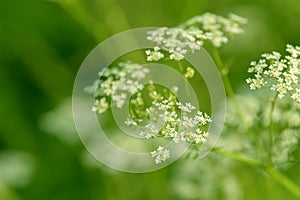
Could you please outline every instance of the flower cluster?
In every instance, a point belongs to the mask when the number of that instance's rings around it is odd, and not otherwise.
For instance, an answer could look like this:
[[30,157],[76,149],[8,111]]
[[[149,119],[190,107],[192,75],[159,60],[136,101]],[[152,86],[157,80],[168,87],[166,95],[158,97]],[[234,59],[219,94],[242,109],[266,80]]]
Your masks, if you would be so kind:
[[170,151],[161,146],[160,145],[157,149],[157,150],[152,151],[151,154],[152,157],[155,158],[155,163],[158,164],[167,160],[170,156]]
[[[174,93],[168,93],[167,98],[163,95],[159,93],[156,89],[152,90],[155,84],[150,84],[148,87],[149,93],[148,93],[152,103],[148,108],[144,108],[146,112],[142,115],[138,116],[129,116],[125,122],[126,125],[133,127],[135,127],[142,123],[145,119],[147,122],[152,121],[146,125],[140,135],[147,139],[164,138],[170,138],[176,143],[186,142],[194,145],[205,143],[209,134],[206,130],[207,126],[211,121],[211,118],[205,113],[201,112],[194,107],[190,102],[184,103],[177,100]],[[137,97],[132,99],[133,108],[137,108],[137,104],[144,105],[144,101],[140,100],[138,94]],[[157,164],[165,160],[158,159],[161,161],[160,162],[156,162]],[[178,88],[174,88],[174,92],[178,90]],[[134,109],[135,112],[138,109]],[[146,114],[146,119],[144,118]]]
[[115,106],[119,108],[123,107],[128,94],[132,95],[139,91],[143,89],[143,84],[140,83],[140,80],[144,79],[150,69],[145,68],[141,65],[136,63],[127,62],[119,63],[117,67],[109,68],[104,70],[99,73],[100,79],[95,82],[93,88],[92,86],[91,92],[95,92],[96,97],[92,111],[100,114],[106,111],[109,107],[108,99],[110,99]]
[[[172,100],[164,99],[154,100],[151,107],[146,109],[148,115],[152,122],[145,126],[145,130],[140,133],[143,136],[148,139],[161,137],[162,138],[170,138],[176,143],[182,142],[186,142],[194,144],[200,144],[206,142],[208,134],[204,129],[207,124],[211,122],[211,118],[205,113],[198,111],[196,111],[196,107],[189,103],[182,103],[173,98],[169,98]],[[129,117],[125,123],[129,126],[137,126],[137,123]],[[163,128],[159,129],[159,124],[164,124]],[[181,111],[181,115],[177,113]]]
[[[122,108],[125,104],[130,95],[129,106],[130,116],[123,122],[128,126],[136,127],[143,124],[144,128],[140,134],[148,139],[153,138],[171,138],[175,143],[186,142],[193,144],[202,144],[207,140],[208,134],[205,130],[207,124],[212,121],[207,114],[199,111],[189,102],[185,103],[179,102],[175,96],[179,88],[175,86],[170,90],[160,88],[151,82],[145,87],[140,81],[145,78],[150,71],[141,65],[136,63],[127,62],[125,63],[120,63],[115,67],[109,68],[99,73],[100,78],[96,81],[92,87],[87,89],[94,93],[95,97],[95,102],[91,110],[100,114],[106,112],[110,106],[109,99],[115,107]],[[152,157],[155,157],[156,164],[163,162],[169,157],[170,151],[161,147],[151,153]],[[194,70],[190,67],[188,67],[185,76],[189,78],[194,76]]]
[[184,59],[185,54],[189,52],[193,53],[195,51],[199,50],[203,45],[205,41],[210,41],[215,47],[219,47],[228,42],[229,39],[234,36],[243,32],[241,25],[247,23],[247,20],[243,18],[233,14],[229,14],[228,18],[223,17],[215,15],[211,13],[205,13],[205,14],[197,16],[185,22],[181,25],[177,27],[169,28],[165,27],[149,32],[147,39],[156,43],[157,47],[154,48],[153,51],[149,50],[146,51],[148,61],[157,61],[165,57],[165,56],[161,50],[168,51],[170,60],[180,60]]
[[300,103],[299,74],[300,76],[300,47],[298,46],[287,45],[286,48],[287,55],[283,57],[280,53],[276,52],[262,54],[262,58],[258,61],[253,61],[250,63],[251,67],[248,70],[249,73],[255,73],[254,78],[249,78],[245,81],[250,85],[250,89],[254,90],[265,86],[270,88],[278,93],[278,97],[282,98],[288,94],[290,95],[292,99],[299,103]]
[[215,47],[219,47],[228,42],[230,38],[231,38],[236,35],[243,33],[245,31],[240,27],[243,25],[247,23],[247,19],[244,18],[234,14],[230,13],[227,18],[210,13],[205,13],[205,14],[198,16],[196,16],[189,20],[183,24],[183,27],[195,27],[201,30],[206,34],[209,35],[209,40]]
[[[165,50],[169,52],[169,58],[173,60],[180,60],[184,59],[184,55],[189,51],[193,52],[200,49],[203,44],[203,40],[209,39],[209,35],[202,33],[204,32],[195,28],[190,28],[186,30],[182,28],[177,27],[171,28],[164,27],[153,31],[149,31],[147,39],[156,43],[158,47],[155,47],[153,51],[149,50],[146,51],[148,61],[155,61],[159,60],[164,57],[164,54],[158,50]],[[154,56],[158,54],[159,52],[159,56]]]

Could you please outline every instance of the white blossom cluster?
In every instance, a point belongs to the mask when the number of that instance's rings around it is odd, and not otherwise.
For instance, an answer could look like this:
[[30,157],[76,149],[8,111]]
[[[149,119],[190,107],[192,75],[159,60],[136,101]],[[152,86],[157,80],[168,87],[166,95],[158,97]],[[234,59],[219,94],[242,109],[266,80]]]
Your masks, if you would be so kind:
[[219,47],[228,42],[229,39],[234,36],[243,33],[243,29],[240,26],[248,22],[246,19],[239,16],[233,14],[229,14],[228,18],[223,17],[215,15],[211,13],[205,13],[205,14],[194,17],[181,25],[177,27],[170,28],[164,27],[149,32],[147,39],[154,42],[157,46],[152,50],[147,50],[146,52],[148,61],[157,61],[165,57],[164,53],[160,50],[168,51],[170,60],[176,60],[178,61],[184,59],[185,54],[189,52],[193,53],[195,51],[200,50],[203,45],[205,41],[210,41],[215,47]]
[[184,59],[184,55],[189,51],[193,52],[200,49],[203,44],[203,41],[209,39],[209,35],[205,34],[201,30],[194,28],[185,29],[177,27],[171,28],[164,27],[153,31],[149,31],[147,39],[156,43],[157,47],[155,47],[153,51],[149,50],[146,51],[148,61],[157,61],[165,57],[161,50],[168,51],[170,60],[180,60]]
[[95,92],[96,98],[93,106],[92,111],[100,114],[106,111],[109,107],[109,102],[108,104],[109,98],[115,106],[121,109],[125,103],[128,94],[132,95],[143,89],[144,85],[140,83],[140,80],[144,79],[150,69],[145,68],[141,65],[136,63],[127,62],[123,62],[119,63],[117,67],[108,68],[103,71],[99,72],[100,80],[96,81],[93,88]]
[[[159,115],[160,118],[152,118],[153,121],[157,121],[162,120],[164,126],[160,131],[158,126],[153,123],[151,123],[145,126],[146,129],[140,133],[140,134],[148,139],[160,137],[165,138],[171,138],[175,143],[184,142],[198,144],[206,142],[208,136],[208,132],[204,131],[204,126],[211,122],[211,118],[205,113],[199,111],[195,111],[196,108],[190,103],[182,103],[178,101],[172,101],[165,99],[158,102],[156,101],[153,102],[153,106],[147,109],[149,116]],[[138,125],[132,120],[128,119],[126,122],[127,125],[132,126]],[[181,116],[177,113],[181,111]],[[156,123],[157,124],[161,123]]]
[[249,78],[245,81],[250,85],[250,89],[254,90],[265,86],[270,88],[278,93],[278,97],[282,98],[287,95],[290,95],[292,99],[299,103],[300,103],[300,89],[299,85],[300,67],[300,47],[298,46],[287,45],[286,48],[287,55],[283,57],[280,53],[276,52],[262,54],[262,58],[258,61],[253,61],[250,63],[251,67],[248,70],[249,73],[254,73],[254,78]]
[[155,158],[155,163],[158,164],[166,161],[170,156],[170,150],[163,148],[165,147],[159,146],[157,149],[157,150],[152,151],[151,154],[152,157]]
[[[196,145],[205,143],[209,135],[206,130],[208,125],[211,121],[210,116],[205,113],[201,112],[194,107],[190,102],[184,103],[177,100],[175,94],[171,93],[167,94],[167,98],[156,90],[154,84],[150,84],[148,89],[149,91],[148,95],[152,101],[151,105],[148,108],[144,107],[145,111],[145,115],[135,116],[129,116],[125,122],[127,126],[135,127],[140,124],[144,124],[144,120],[147,122],[151,121],[151,123],[147,123],[144,127],[143,131],[139,134],[147,139],[163,138],[167,139],[168,138],[173,140],[173,142],[178,143],[185,142]],[[134,105],[134,112],[137,112],[138,105],[144,105],[144,101],[142,99],[138,100],[139,98],[137,94],[137,98],[131,100],[135,101],[130,103]],[[158,158],[159,162],[155,162],[158,164],[165,160],[159,159]],[[174,88],[174,92],[178,90],[178,88]],[[146,120],[145,118],[144,118],[146,114]],[[151,88],[153,89],[151,92]]]
[[[119,63],[117,67],[109,68],[99,73],[100,78],[95,83],[93,87],[87,89],[95,94],[95,101],[91,111],[101,114],[106,111],[110,107],[109,100],[115,107],[122,108],[129,94],[131,97],[129,103],[130,116],[123,122],[128,126],[136,127],[146,122],[145,128],[140,134],[148,139],[153,138],[171,138],[175,143],[186,142],[193,144],[202,144],[207,140],[208,134],[205,130],[207,124],[212,121],[207,114],[196,110],[195,106],[188,102],[184,103],[177,101],[176,94],[179,88],[175,86],[169,91],[165,89],[161,90],[151,82],[145,87],[140,82],[149,73],[149,69],[145,68],[139,64],[127,62],[125,63]],[[150,153],[155,159],[156,164],[163,162],[169,157],[170,151],[160,146],[157,150]],[[192,77],[194,73],[193,69],[188,68],[185,77]],[[145,89],[147,95],[142,93]],[[150,121],[158,123],[146,123]],[[157,126],[159,124],[164,126]]]
[[230,38],[231,38],[236,35],[243,33],[245,31],[240,27],[243,25],[247,23],[247,19],[234,14],[230,13],[227,18],[210,13],[205,13],[205,14],[193,17],[193,18],[187,21],[183,24],[183,27],[195,27],[203,31],[205,34],[210,35],[208,39],[215,47],[219,47],[228,42]]

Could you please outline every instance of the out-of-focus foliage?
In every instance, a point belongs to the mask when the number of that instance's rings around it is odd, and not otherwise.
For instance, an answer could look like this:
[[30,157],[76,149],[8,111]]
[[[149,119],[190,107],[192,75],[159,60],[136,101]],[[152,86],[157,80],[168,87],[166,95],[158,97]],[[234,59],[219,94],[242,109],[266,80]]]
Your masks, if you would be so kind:
[[[224,15],[233,12],[248,19],[248,24],[245,28],[245,34],[237,37],[219,50],[226,63],[231,65],[230,77],[237,92],[249,91],[244,80],[249,76],[246,72],[250,61],[258,59],[261,53],[283,49],[287,43],[300,45],[300,2],[296,0],[288,0],[284,1],[274,0],[261,1],[257,0],[226,0],[222,1],[214,0],[187,1],[137,0],[94,0],[90,1],[76,0],[59,0],[47,1],[29,0],[23,1],[0,0],[0,7],[0,117],[0,200],[28,199],[32,200],[101,199],[131,199],[202,199],[206,200],[225,199],[235,200],[242,199],[295,199],[292,195],[267,176],[252,168],[216,155],[212,153],[203,160],[189,160],[184,158],[162,170],[146,174],[131,174],[116,172],[102,165],[89,156],[77,136],[71,116],[71,101],[65,100],[71,96],[73,83],[77,69],[89,51],[99,43],[112,35],[125,30],[138,27],[163,26],[173,27],[193,16],[208,12]],[[296,162],[285,171],[284,173],[300,186],[299,160],[300,154],[298,146],[294,144],[293,157]],[[222,136],[222,143],[238,146],[244,139],[239,130],[232,129],[232,134]],[[276,121],[281,122],[281,116],[295,121],[294,112],[277,115],[275,110]],[[254,108],[249,110],[249,114],[256,112]]]

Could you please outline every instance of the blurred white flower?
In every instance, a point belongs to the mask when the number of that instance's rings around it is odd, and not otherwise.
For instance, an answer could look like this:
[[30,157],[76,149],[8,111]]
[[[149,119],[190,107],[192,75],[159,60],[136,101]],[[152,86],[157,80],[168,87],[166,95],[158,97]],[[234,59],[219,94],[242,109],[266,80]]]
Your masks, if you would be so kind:
[[126,96],[128,96],[124,93],[119,94],[121,95],[113,95],[112,97],[112,101],[114,101],[116,105],[117,108],[122,108],[125,102]]
[[22,187],[26,185],[30,181],[34,168],[34,161],[32,156],[28,154],[21,152],[5,151],[7,152],[1,152],[0,155],[0,185],[3,185],[11,187]]
[[166,51],[170,54],[169,58],[175,60],[180,60],[184,59],[185,54],[189,52],[193,53],[195,51],[200,50],[203,45],[205,41],[210,41],[215,47],[219,47],[228,42],[230,38],[236,35],[243,33],[242,25],[247,23],[246,19],[233,14],[229,14],[228,18],[223,17],[215,15],[211,13],[205,13],[205,14],[194,17],[177,27],[171,28],[164,27],[148,33],[147,39],[154,42],[159,47],[155,47],[153,51],[147,50],[146,52],[148,61],[155,61],[159,60],[164,57],[164,54],[160,53],[160,48]]
[[[239,136],[243,141],[236,142],[234,145],[239,147],[233,150],[237,151],[248,152],[255,156],[259,157],[255,151],[258,147],[262,149],[268,141],[266,139],[269,133],[270,115],[271,107],[265,105],[265,100],[266,96],[271,96],[271,91],[258,91],[256,96],[249,94],[245,94],[237,96],[237,99],[240,105],[248,113],[244,116],[247,126],[240,122],[240,117],[232,101],[228,101],[226,120],[225,119],[224,133],[223,137],[231,137],[238,140]],[[273,119],[274,129],[273,140],[272,155],[271,157],[274,165],[278,167],[287,167],[292,164],[293,159],[293,153],[296,149],[300,138],[299,136],[300,120],[300,105],[288,98],[283,98],[282,101],[277,101],[276,105],[273,112]],[[253,136],[252,138],[247,127],[251,127],[255,134],[257,134],[257,140],[253,141]],[[228,146],[228,142],[222,145]],[[233,147],[233,144],[229,145]]]

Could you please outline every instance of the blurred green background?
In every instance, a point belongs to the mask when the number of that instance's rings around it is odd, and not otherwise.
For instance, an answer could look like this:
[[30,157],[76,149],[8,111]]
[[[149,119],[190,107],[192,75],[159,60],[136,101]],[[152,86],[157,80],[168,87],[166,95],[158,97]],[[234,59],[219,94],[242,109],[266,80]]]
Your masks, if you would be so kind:
[[[188,0],[184,1],[178,0],[169,1],[155,0],[66,0],[45,1],[41,0],[0,0],[0,92],[0,200],[7,200],[49,200],[69,200],[83,199],[87,200],[108,199],[116,200],[153,199],[231,199],[295,199],[285,189],[257,170],[239,163],[227,168],[226,160],[214,159],[207,161],[181,159],[163,170],[145,174],[130,174],[113,171],[90,158],[78,138],[72,121],[70,96],[76,73],[85,56],[100,42],[113,35],[122,31],[138,27],[165,26],[175,26],[189,18],[205,12],[211,12],[225,16],[231,12],[246,17],[249,21],[245,33],[220,49],[222,57],[234,64],[230,76],[236,92],[245,87],[246,70],[250,61],[258,58],[261,53],[273,50],[283,51],[286,43],[300,45],[300,0],[268,0],[264,1],[256,0]],[[284,173],[300,185],[299,163]]]

